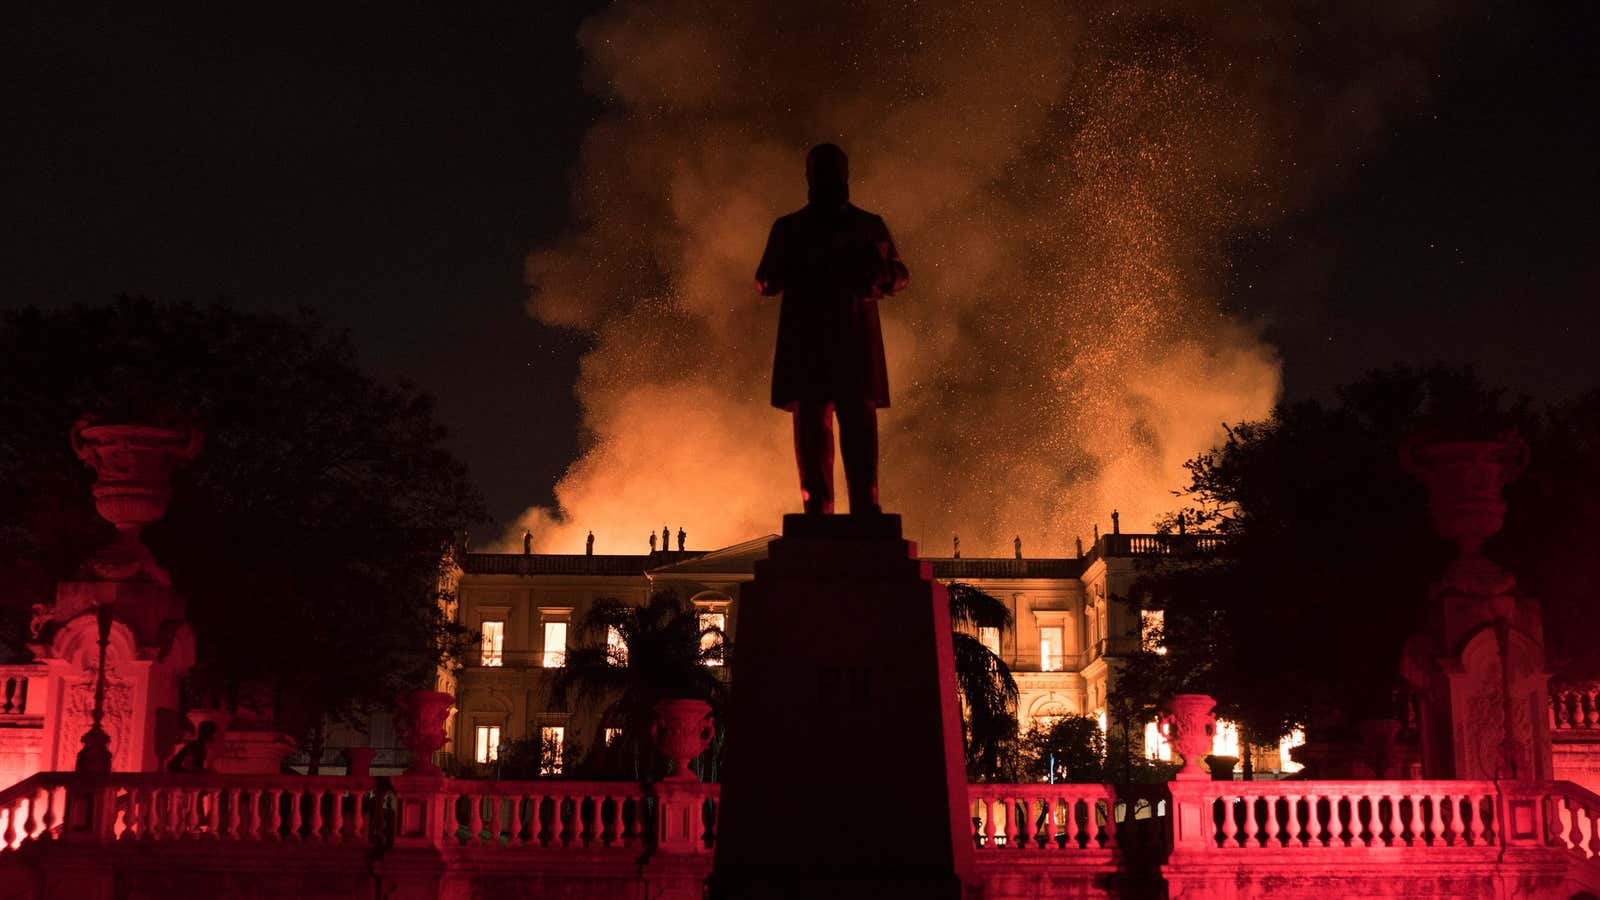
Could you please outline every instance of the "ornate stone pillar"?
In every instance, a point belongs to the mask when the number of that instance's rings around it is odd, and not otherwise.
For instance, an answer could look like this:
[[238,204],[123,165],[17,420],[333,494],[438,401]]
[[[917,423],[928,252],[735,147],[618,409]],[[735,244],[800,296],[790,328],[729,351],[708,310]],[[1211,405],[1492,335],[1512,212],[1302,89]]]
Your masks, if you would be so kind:
[[1431,516],[1438,534],[1457,546],[1457,554],[1431,588],[1425,625],[1407,644],[1402,670],[1418,696],[1418,721],[1425,778],[1548,779],[1551,773],[1547,686],[1541,613],[1537,601],[1518,592],[1514,575],[1481,554],[1482,544],[1500,529],[1505,514],[1502,487],[1519,477],[1527,464],[1528,448],[1520,438],[1512,434],[1496,440],[1413,443],[1403,449],[1403,461],[1409,471],[1429,486]]
[[116,537],[87,560],[77,578],[59,583],[53,603],[37,610],[32,650],[50,671],[43,768],[69,771],[92,721],[100,654],[97,618],[102,607],[111,613],[105,651],[103,722],[115,771],[156,771],[182,727],[179,706],[179,684],[194,662],[193,636],[185,617],[184,602],[140,538],[143,527],[161,518],[171,497],[171,473],[200,450],[202,437],[198,429],[169,429],[138,425],[96,425],[85,418],[72,427],[72,450],[97,474],[93,490],[98,513],[117,528]]

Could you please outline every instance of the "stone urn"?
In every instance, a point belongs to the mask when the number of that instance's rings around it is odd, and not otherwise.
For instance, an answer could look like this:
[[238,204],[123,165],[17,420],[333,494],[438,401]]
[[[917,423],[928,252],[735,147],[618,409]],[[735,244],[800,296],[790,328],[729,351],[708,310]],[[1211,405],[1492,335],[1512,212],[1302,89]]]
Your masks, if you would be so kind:
[[116,538],[87,561],[88,572],[105,581],[147,580],[170,586],[170,576],[155,560],[141,538],[142,528],[164,516],[171,496],[171,477],[177,466],[198,454],[203,440],[200,430],[190,427],[181,430],[131,424],[94,425],[90,419],[81,419],[71,429],[71,444],[76,455],[97,474],[93,490],[97,512],[117,529]]
[[372,763],[376,755],[376,749],[369,747],[350,747],[345,750],[347,761],[347,776],[362,779],[370,777]]
[[411,775],[441,776],[444,772],[432,763],[432,755],[442,747],[446,738],[444,725],[453,701],[452,694],[436,691],[414,691],[401,697],[395,716],[395,723],[403,744],[413,755],[415,760],[404,774]]
[[1429,512],[1437,533],[1457,547],[1458,555],[1447,570],[1446,579],[1476,593],[1489,594],[1509,592],[1512,582],[1510,575],[1480,554],[1483,543],[1501,529],[1506,508],[1501,489],[1519,477],[1527,466],[1529,453],[1527,444],[1513,433],[1496,440],[1460,441],[1419,441],[1406,444],[1401,451],[1402,463],[1408,472],[1425,484],[1429,493]]
[[1361,720],[1357,726],[1362,742],[1362,759],[1372,771],[1375,779],[1386,779],[1392,777],[1397,753],[1397,737],[1402,724],[1394,718],[1376,718]]
[[1211,776],[1202,761],[1210,753],[1216,728],[1214,712],[1216,701],[1207,694],[1177,694],[1170,699],[1158,721],[1158,727],[1162,735],[1183,758],[1183,766],[1175,775],[1176,780],[1209,780]]
[[213,734],[220,738],[227,730],[233,719],[233,714],[226,710],[214,708],[197,708],[188,710],[185,715],[197,735],[201,732],[204,723],[211,723],[214,729]]
[[694,781],[697,777],[689,768],[690,762],[706,751],[715,732],[711,708],[705,701],[686,699],[674,699],[659,701],[655,707],[655,719],[651,726],[651,736],[660,752],[673,763],[673,772],[666,777],[666,781]]
[[1240,757],[1220,755],[1207,755],[1206,764],[1209,770],[1211,781],[1232,781],[1234,777],[1234,771],[1240,761]]

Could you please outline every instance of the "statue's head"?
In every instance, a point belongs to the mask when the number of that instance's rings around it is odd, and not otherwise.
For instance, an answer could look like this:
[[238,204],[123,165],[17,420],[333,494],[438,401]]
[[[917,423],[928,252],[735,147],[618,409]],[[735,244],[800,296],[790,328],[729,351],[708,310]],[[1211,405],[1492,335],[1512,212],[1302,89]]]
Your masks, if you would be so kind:
[[825,143],[814,146],[808,153],[806,159],[806,175],[811,200],[842,203],[848,201],[848,158],[842,149],[835,144]]

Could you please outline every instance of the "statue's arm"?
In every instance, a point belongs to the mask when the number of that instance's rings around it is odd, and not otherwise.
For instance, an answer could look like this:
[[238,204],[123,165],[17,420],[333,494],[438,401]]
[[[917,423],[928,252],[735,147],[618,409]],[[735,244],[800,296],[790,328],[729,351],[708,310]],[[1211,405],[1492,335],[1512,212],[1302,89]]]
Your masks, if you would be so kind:
[[880,232],[878,242],[878,249],[883,262],[878,283],[874,287],[874,296],[889,296],[905,288],[909,282],[909,270],[901,259],[886,225],[879,219]]
[[783,261],[785,243],[780,233],[781,220],[773,225],[761,260],[755,275],[757,290],[764,296],[775,296],[784,290],[783,275],[785,268]]

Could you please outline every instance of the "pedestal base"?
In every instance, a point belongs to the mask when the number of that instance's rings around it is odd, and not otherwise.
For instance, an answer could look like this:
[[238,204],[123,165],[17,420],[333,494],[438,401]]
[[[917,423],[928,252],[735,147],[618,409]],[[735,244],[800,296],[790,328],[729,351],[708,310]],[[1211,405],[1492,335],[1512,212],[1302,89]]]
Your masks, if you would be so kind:
[[712,892],[722,898],[959,897],[973,857],[947,598],[901,535],[899,516],[786,516],[783,533],[741,594],[733,697]]

